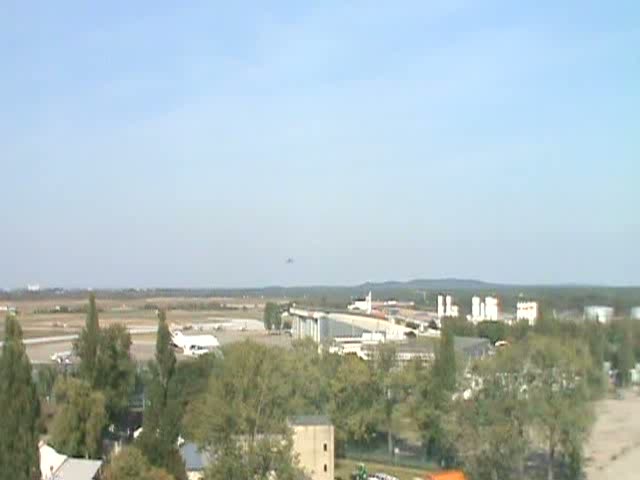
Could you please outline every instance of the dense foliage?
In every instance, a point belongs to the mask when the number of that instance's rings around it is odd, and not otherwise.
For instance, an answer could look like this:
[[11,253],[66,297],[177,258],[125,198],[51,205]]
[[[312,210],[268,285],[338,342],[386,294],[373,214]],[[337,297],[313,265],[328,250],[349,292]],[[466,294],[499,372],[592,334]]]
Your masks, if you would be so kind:
[[22,341],[22,330],[16,317],[10,314],[5,321],[5,338],[0,359],[0,480],[31,480],[39,477],[38,434],[37,426],[40,410],[36,387],[32,379],[32,369]]

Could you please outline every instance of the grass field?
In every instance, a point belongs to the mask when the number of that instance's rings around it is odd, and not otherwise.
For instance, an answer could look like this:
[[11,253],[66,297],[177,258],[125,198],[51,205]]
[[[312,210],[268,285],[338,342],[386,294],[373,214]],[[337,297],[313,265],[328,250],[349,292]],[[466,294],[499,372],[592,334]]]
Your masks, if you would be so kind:
[[[209,323],[218,319],[262,319],[264,299],[252,298],[243,299],[227,298],[192,298],[188,297],[142,298],[128,299],[112,298],[104,294],[96,299],[100,311],[100,325],[106,326],[116,323],[122,323],[128,326],[154,326],[157,322],[156,312],[149,305],[156,305],[162,308],[171,308],[167,314],[170,324],[182,326]],[[87,296],[81,296],[71,298],[39,295],[32,298],[22,298],[14,300],[3,300],[0,304],[16,307],[19,312],[18,317],[22,326],[25,338],[42,337],[77,333],[84,326],[86,315],[77,310],[87,305]],[[4,334],[4,315],[0,314],[0,341]],[[71,312],[54,312],[55,308],[60,306],[77,311]],[[207,308],[212,304],[226,304],[228,308]]]
[[[413,480],[417,478],[423,479],[427,471],[423,470],[367,462],[365,464],[369,474],[378,473],[380,472],[395,476],[400,480]],[[336,460],[335,469],[335,479],[349,480],[351,474],[361,462],[353,460],[344,459]]]

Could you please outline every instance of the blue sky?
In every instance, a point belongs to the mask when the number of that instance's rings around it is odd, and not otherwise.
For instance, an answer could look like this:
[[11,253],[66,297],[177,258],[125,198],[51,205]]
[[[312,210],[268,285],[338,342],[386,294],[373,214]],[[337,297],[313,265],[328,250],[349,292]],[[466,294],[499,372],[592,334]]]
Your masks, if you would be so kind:
[[640,3],[633,1],[500,2],[487,0],[268,2],[26,2],[0,1],[0,176],[4,190],[0,210],[0,287],[15,287],[31,282],[64,286],[255,286],[277,284],[347,284],[370,280],[453,277],[524,283],[588,282],[610,284],[640,284]]

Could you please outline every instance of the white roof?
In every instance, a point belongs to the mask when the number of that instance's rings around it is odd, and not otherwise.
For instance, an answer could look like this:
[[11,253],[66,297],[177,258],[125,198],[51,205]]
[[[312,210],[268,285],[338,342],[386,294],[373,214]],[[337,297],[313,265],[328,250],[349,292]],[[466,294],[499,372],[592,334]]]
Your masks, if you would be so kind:
[[93,480],[102,464],[102,460],[91,460],[70,458],[57,452],[51,447],[40,441],[39,447],[40,457],[40,469],[42,478],[50,478],[52,471],[55,475],[56,480]]
[[93,480],[102,464],[102,460],[91,460],[68,458],[63,464],[56,475],[60,480]]
[[56,472],[65,461],[68,456],[60,454],[46,444],[41,442],[39,446],[40,458],[40,468],[41,474],[44,478],[52,471],[51,467],[53,467],[53,472]]

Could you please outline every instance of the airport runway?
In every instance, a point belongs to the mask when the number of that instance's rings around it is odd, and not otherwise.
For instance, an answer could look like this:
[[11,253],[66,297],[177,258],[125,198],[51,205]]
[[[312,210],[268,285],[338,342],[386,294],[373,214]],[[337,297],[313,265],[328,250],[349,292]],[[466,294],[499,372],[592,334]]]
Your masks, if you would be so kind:
[[[31,339],[25,340],[28,355],[33,363],[51,363],[51,356],[56,353],[71,351],[73,342],[78,335],[68,335],[66,336]],[[251,331],[217,331],[212,333],[223,346],[235,342],[250,340],[263,344],[272,346],[291,347],[291,337],[284,335],[269,335],[265,332]],[[132,344],[131,353],[136,361],[146,361],[152,359],[155,353],[155,340],[149,340],[149,333],[155,333],[155,329],[146,328],[145,331],[130,330],[132,334]],[[136,339],[136,335],[145,335],[144,338]]]

